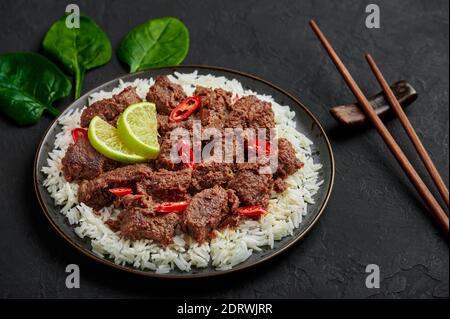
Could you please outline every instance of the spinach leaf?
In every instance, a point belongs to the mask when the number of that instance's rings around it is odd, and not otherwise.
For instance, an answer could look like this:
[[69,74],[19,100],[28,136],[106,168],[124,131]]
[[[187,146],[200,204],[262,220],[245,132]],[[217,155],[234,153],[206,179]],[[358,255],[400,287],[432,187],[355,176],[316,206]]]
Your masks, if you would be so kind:
[[156,19],[150,20],[130,31],[121,42],[118,51],[118,56],[120,60],[130,66],[130,73],[150,68],[172,65],[176,65],[182,62],[188,53],[189,45],[189,33],[185,25],[178,19],[170,17]]
[[70,28],[66,27],[66,16],[63,16],[53,24],[47,33],[43,41],[43,47],[45,52],[56,59],[63,63],[70,73],[75,76],[75,98],[80,97],[82,84],[86,70],[108,63],[111,58],[112,54],[111,44],[107,36],[95,22],[86,16],[80,16],[80,28]]
[[53,115],[59,115],[59,110],[50,105],[57,99],[69,95],[71,88],[71,83],[65,74],[54,64],[46,58],[38,54],[23,52],[16,53],[6,53],[0,55],[0,111],[20,125],[24,125],[35,124],[40,118],[44,110],[46,110]]

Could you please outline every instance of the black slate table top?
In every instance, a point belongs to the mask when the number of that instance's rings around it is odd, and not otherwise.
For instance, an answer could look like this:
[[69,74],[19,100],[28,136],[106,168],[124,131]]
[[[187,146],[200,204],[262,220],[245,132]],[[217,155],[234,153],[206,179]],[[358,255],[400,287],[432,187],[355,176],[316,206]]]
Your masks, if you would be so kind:
[[[449,16],[449,1],[376,1],[381,11],[381,29],[367,29],[364,24],[366,5],[374,1],[119,1],[77,1],[83,13],[93,18],[107,33],[115,50],[124,34],[134,26],[154,17],[175,16],[183,20],[190,30],[191,48],[184,63],[223,66],[254,74],[286,89],[305,103],[324,125],[333,145],[337,167],[335,187],[330,203],[318,224],[304,240],[286,253],[263,265],[244,273],[203,281],[168,282],[137,277],[99,265],[74,250],[57,236],[40,211],[32,186],[32,165],[36,147],[52,118],[46,116],[35,126],[20,129],[0,115],[0,147],[1,151],[0,196],[0,297],[60,297],[75,298],[156,297],[315,298],[449,298],[449,258],[447,241],[429,217],[420,198],[375,131],[371,129],[353,133],[339,129],[328,111],[329,106],[355,100],[306,23],[311,17],[316,20],[365,92],[370,95],[380,90],[363,57],[365,51],[371,52],[389,82],[405,78],[419,91],[419,99],[406,111],[443,176],[448,183],[449,153]],[[43,0],[36,1],[6,0],[0,2],[0,53],[11,51],[39,51],[42,39],[52,22],[64,13],[66,2]],[[127,71],[114,56],[109,64],[87,74],[84,87],[85,92]],[[391,120],[388,126],[430,185],[430,180],[423,169],[399,123]],[[67,289],[65,267],[71,263],[80,265],[82,286],[78,289]],[[381,289],[367,289],[365,267],[369,264],[378,264],[381,272]],[[57,104],[62,110],[71,100],[67,99]]]

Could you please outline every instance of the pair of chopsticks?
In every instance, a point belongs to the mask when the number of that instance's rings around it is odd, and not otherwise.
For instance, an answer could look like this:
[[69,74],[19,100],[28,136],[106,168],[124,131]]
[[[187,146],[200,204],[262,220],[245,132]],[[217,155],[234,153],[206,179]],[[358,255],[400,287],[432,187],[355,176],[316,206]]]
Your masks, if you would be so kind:
[[[311,20],[310,25],[340,73],[343,77],[346,83],[357,99],[362,109],[379,133],[420,195],[427,205],[431,213],[447,236],[449,232],[449,218],[421,178],[389,131],[376,113],[363,93],[341,60],[319,28],[315,21]],[[449,205],[449,192],[445,184],[409,120],[400,105],[394,94],[370,54],[366,54],[366,58],[370,66],[378,81],[382,87],[386,97],[414,145],[416,150],[419,154],[427,170],[431,176],[448,208]]]

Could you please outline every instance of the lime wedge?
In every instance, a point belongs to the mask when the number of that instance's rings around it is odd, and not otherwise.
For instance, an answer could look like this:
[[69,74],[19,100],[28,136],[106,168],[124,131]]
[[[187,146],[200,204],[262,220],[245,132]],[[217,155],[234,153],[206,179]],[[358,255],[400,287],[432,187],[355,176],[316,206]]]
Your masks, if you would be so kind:
[[125,145],[134,152],[148,159],[155,159],[159,154],[160,149],[158,144],[156,108],[154,103],[144,102],[128,106],[119,118],[117,126],[117,131],[120,138]]
[[147,160],[146,158],[135,153],[123,144],[117,133],[117,129],[96,115],[91,121],[88,130],[88,136],[91,144],[98,152],[111,159],[125,163],[132,163],[143,162]]

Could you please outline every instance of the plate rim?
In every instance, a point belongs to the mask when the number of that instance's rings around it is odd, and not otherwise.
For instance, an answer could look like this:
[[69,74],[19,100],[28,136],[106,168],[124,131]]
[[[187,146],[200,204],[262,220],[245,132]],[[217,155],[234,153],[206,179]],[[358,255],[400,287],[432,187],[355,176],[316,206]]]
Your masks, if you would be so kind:
[[[120,75],[109,81],[102,83],[84,94],[79,98],[73,101],[63,110],[61,114],[53,120],[45,131],[36,149],[33,165],[33,181],[35,193],[42,211],[49,222],[57,233],[61,237],[79,252],[101,264],[123,271],[137,275],[148,277],[166,279],[180,279],[184,280],[206,278],[221,276],[246,270],[253,268],[285,252],[296,244],[307,235],[322,215],[330,199],[334,184],[335,176],[335,161],[332,147],[328,137],[320,122],[304,104],[297,98],[288,92],[273,83],[252,74],[230,68],[200,64],[186,64],[182,65],[176,65],[154,68],[137,72]],[[89,251],[68,237],[58,224],[54,221],[42,199],[38,183],[38,158],[45,140],[51,129],[63,113],[73,105],[79,99],[86,98],[97,91],[99,87],[130,77],[142,75],[153,70],[169,70],[174,68],[197,69],[209,70],[227,72],[252,79],[267,85],[292,99],[312,120],[319,130],[325,141],[330,158],[330,169],[331,173],[327,191],[323,202],[316,215],[306,229],[286,245],[247,265],[243,264],[237,265],[230,269],[205,273],[183,274],[182,275],[170,273],[159,274],[154,271],[147,271],[133,268],[129,266],[117,264],[110,260],[95,255],[91,250]]]

